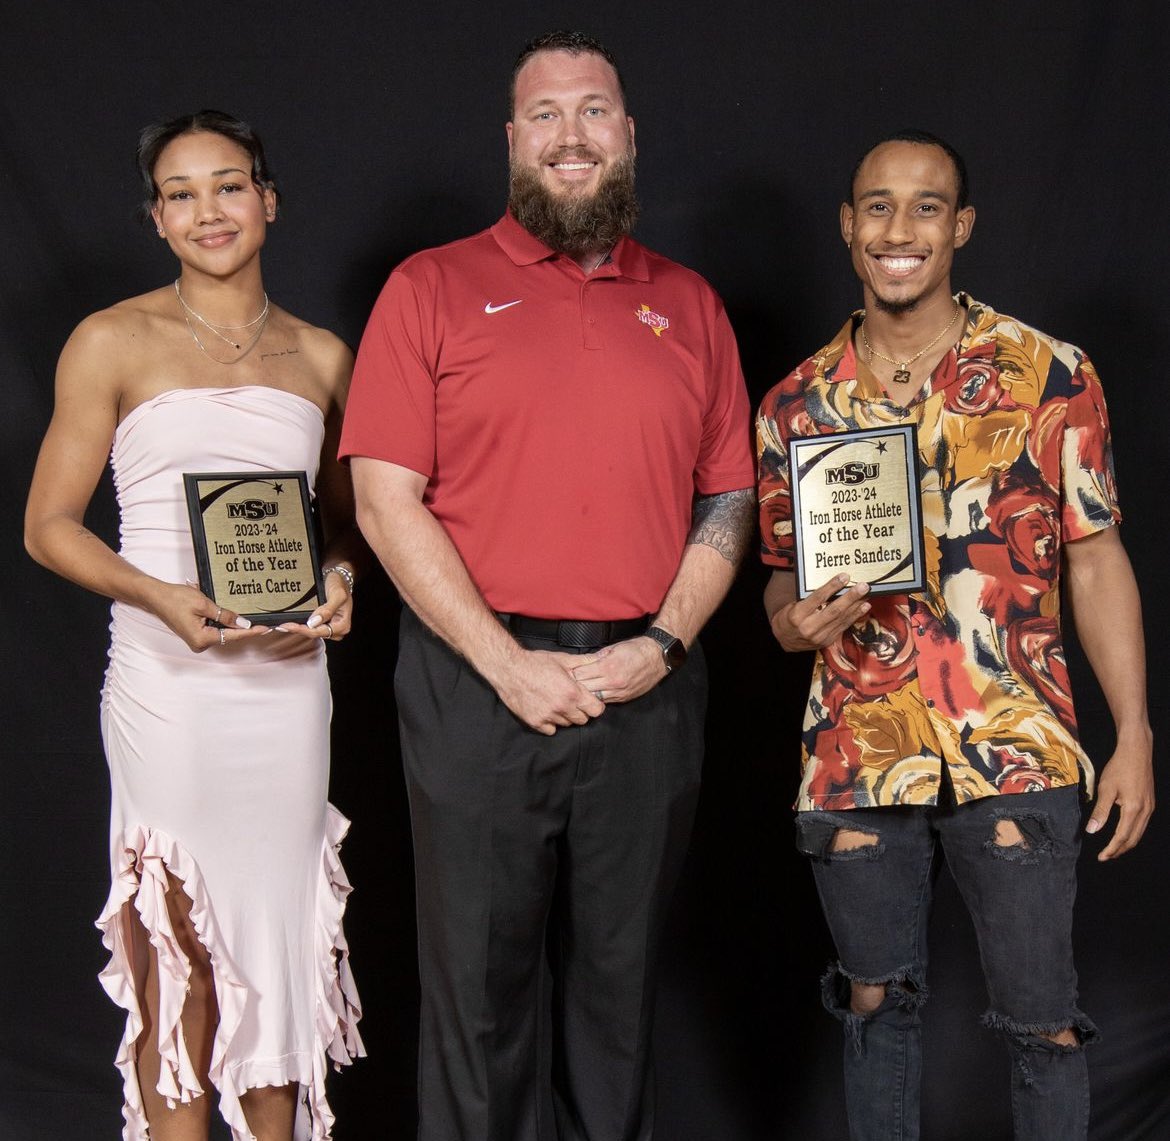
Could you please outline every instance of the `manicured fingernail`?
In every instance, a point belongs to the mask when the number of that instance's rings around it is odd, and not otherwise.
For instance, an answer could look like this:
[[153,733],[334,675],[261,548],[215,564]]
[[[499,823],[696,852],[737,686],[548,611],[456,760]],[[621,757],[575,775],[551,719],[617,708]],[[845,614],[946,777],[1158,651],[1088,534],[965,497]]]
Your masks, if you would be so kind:
[[1095,819],[1090,819],[1085,828],[1085,831],[1090,834],[1095,833],[1101,829],[1101,824]]
[[307,620],[306,625],[310,628],[315,628],[322,624],[323,620],[320,615],[314,614]]
[[252,623],[247,619],[241,616],[238,616],[235,621],[235,626],[242,629],[247,629],[251,627]]

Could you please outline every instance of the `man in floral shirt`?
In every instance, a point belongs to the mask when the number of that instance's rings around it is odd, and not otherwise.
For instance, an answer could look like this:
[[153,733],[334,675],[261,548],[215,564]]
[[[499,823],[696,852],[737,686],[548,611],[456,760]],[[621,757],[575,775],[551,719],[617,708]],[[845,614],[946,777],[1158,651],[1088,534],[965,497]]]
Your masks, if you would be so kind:
[[[991,1003],[984,1022],[1003,1033],[1013,1055],[1012,1102],[1016,1138],[1073,1141],[1087,1133],[1088,1087],[1083,1047],[1097,1032],[1078,1006],[1070,937],[1082,794],[1093,796],[1094,770],[1079,741],[1061,640],[1060,583],[1062,570],[1079,637],[1109,703],[1118,735],[1115,752],[1102,771],[1087,832],[1099,831],[1117,806],[1119,824],[1098,859],[1113,859],[1138,842],[1153,808],[1152,745],[1145,704],[1144,653],[1137,588],[1121,542],[1105,402],[1096,373],[1086,355],[950,289],[952,254],[970,238],[974,221],[962,159],[945,142],[920,132],[903,132],[876,145],[858,164],[840,222],[866,301],[833,340],[769,392],[758,418],[763,558],[775,568],[764,598],[772,630],[786,651],[817,651],[804,723],[797,845],[809,856],[839,958],[824,980],[824,1004],[844,1022],[847,1109],[853,1141],[917,1138],[921,1060],[919,1007],[925,999],[926,929],[936,854],[941,849],[973,916]],[[927,588],[910,594],[877,594],[842,573],[799,600],[795,582],[792,487],[786,448],[789,439],[904,424],[916,425]]]

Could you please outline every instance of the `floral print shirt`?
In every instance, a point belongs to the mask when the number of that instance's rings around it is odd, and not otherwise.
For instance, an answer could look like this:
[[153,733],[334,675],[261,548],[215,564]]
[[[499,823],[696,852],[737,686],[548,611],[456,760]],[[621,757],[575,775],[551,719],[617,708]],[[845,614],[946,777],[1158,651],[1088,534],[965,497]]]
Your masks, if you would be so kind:
[[864,314],[856,312],[834,340],[767,393],[757,417],[763,561],[783,570],[793,568],[792,502],[786,447],[789,438],[914,422],[917,428],[927,586],[921,593],[874,595],[866,619],[816,655],[802,735],[802,781],[796,808],[802,810],[937,803],[944,763],[958,801],[1076,784],[1082,771],[1091,791],[1094,770],[1079,740],[1061,638],[1059,583],[1062,545],[1119,522],[1106,407],[1098,377],[1086,355],[960,294],[968,315],[963,335],[906,410],[891,400],[854,352],[853,334]]

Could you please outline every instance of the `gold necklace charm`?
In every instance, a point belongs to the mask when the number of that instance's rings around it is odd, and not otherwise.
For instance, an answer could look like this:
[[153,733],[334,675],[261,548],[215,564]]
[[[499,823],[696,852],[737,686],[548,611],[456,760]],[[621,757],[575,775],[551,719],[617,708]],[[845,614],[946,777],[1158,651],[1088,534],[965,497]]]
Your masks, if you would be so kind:
[[875,349],[866,337],[864,317],[861,326],[861,336],[871,362],[874,356],[895,366],[893,381],[899,384],[906,384],[911,380],[910,366],[927,352],[953,327],[962,309],[957,302],[952,317],[945,327],[923,348],[913,355],[901,361],[896,360]]

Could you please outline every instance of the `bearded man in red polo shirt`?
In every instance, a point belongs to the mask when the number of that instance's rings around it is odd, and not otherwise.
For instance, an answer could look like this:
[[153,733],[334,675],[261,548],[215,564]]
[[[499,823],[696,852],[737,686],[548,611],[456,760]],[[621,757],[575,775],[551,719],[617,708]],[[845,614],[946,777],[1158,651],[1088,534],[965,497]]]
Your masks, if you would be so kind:
[[[643,1141],[654,1134],[649,1052],[656,952],[668,897],[688,840],[699,782],[706,684],[698,633],[731,584],[751,530],[755,495],[747,400],[732,333],[720,301],[700,277],[634,242],[634,129],[614,60],[598,42],[574,33],[552,33],[525,47],[513,72],[508,213],[482,234],[412,256],[390,275],[360,346],[340,447],[351,460],[361,528],[405,600],[396,684],[415,850],[422,1002],[419,1069],[420,1137],[426,1141],[534,1141],[548,1066],[559,1137]],[[539,1029],[545,950],[553,975],[551,1058],[544,1064]]]
[[[1152,747],[1145,697],[1144,649],[1137,587],[1121,541],[1107,417],[1098,375],[1085,354],[951,289],[951,263],[975,224],[964,163],[954,149],[934,136],[912,130],[889,137],[867,153],[856,168],[840,222],[866,301],[835,338],[765,396],[758,419],[763,558],[775,568],[764,598],[774,634],[787,651],[817,651],[803,734],[803,778],[797,804],[798,847],[809,856],[839,957],[823,981],[824,1004],[845,1023],[846,1102],[853,1141],[913,1141],[919,1137],[920,1006],[926,997],[926,933],[933,877],[944,857],[968,905],[977,934],[991,1005],[984,1022],[1003,1034],[1012,1058],[1012,1107],[1016,1141],[1075,1141],[1087,1133],[1088,1088],[1084,1048],[1097,1031],[1078,1007],[1071,937],[1081,791],[1093,795],[1094,768],[1079,742],[1061,641],[1060,586],[1063,568],[1078,634],[1116,720],[1117,749],[1102,771],[1087,832],[1099,831],[1118,807],[1117,829],[1097,858],[1112,859],[1138,843],[1153,808]],[[834,556],[855,562],[799,598],[795,579],[794,475],[787,450],[789,440],[916,426],[908,464],[922,474],[919,501],[875,508],[861,488],[835,492],[862,531],[892,536],[889,516],[921,510],[924,590],[880,593],[862,581],[871,548]]]

